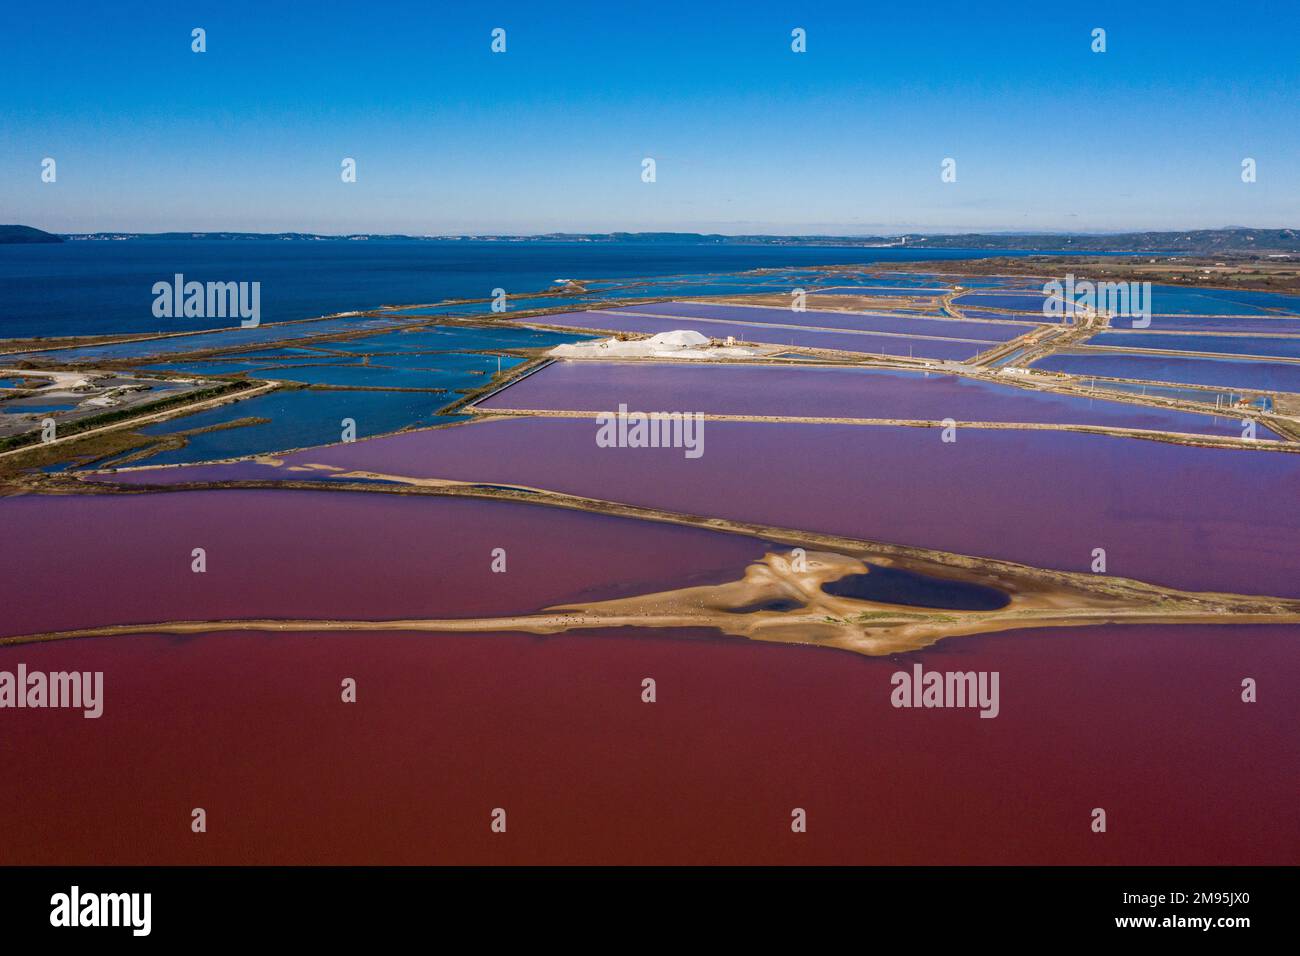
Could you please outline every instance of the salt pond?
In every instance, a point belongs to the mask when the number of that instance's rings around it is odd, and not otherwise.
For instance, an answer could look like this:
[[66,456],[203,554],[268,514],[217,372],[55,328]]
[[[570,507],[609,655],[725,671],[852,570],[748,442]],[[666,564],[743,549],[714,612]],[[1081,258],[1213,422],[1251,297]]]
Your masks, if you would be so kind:
[[[527,417],[476,423],[470,426],[401,434],[290,454],[289,463],[319,463],[391,474],[527,485],[656,507],[994,557],[1045,567],[1088,572],[1095,547],[1107,549],[1109,573],[1181,588],[1300,597],[1300,509],[1267,507],[1263,502],[1291,500],[1300,484],[1300,454],[1200,447],[1062,431],[957,429],[955,442],[943,443],[938,428],[729,422],[707,422],[707,454],[685,460],[678,449],[598,449],[594,421]],[[122,477],[130,483],[228,477],[285,477],[283,469],[244,465],[147,471]]]
[[[536,409],[608,411],[622,404],[641,411],[675,411],[772,416],[862,418],[1080,424],[1240,436],[1239,416],[1218,417],[1092,398],[1055,394],[954,375],[864,368],[806,368],[771,365],[712,365],[705,367],[663,363],[609,363],[558,361],[479,402],[483,409]],[[1260,437],[1277,437],[1261,428]]]
[[734,337],[739,341],[763,344],[805,347],[904,357],[911,356],[962,361],[992,347],[995,343],[984,341],[972,343],[905,335],[888,336],[849,331],[830,332],[796,327],[792,328],[711,319],[665,318],[641,314],[614,314],[602,312],[580,312],[547,317],[556,325],[603,330],[654,333],[691,329],[712,338]]
[[1078,375],[1141,379],[1152,381],[1253,389],[1300,392],[1300,363],[1288,363],[1138,354],[1100,353],[1063,353],[1049,356],[1032,363],[1035,368]]
[[1141,332],[1104,332],[1089,339],[1087,344],[1092,345],[1262,356],[1300,357],[1300,334],[1292,338],[1250,336],[1147,334]]
[[343,391],[303,389],[277,391],[138,429],[142,435],[161,436],[250,417],[269,418],[269,422],[211,431],[189,437],[186,447],[162,452],[132,464],[171,464],[259,454],[341,441],[344,418],[355,420],[357,437],[381,434],[410,426],[424,426],[460,419],[435,414],[457,396],[411,392],[375,391]]

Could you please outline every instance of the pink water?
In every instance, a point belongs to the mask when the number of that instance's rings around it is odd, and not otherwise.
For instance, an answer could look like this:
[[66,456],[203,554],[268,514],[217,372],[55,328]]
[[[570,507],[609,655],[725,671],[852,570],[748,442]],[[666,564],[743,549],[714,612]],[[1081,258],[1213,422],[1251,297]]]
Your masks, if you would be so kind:
[[[955,443],[944,444],[938,428],[706,422],[703,456],[689,460],[676,448],[600,448],[593,420],[531,418],[486,422],[462,428],[415,432],[296,453],[290,462],[316,462],[399,474],[523,484],[649,506],[1009,559],[1040,566],[1088,572],[1095,547],[1106,549],[1109,573],[1189,589],[1300,596],[1300,509],[1286,506],[1300,491],[1300,455],[1192,447],[1126,438],[1048,431],[958,430]],[[189,468],[133,473],[134,482],[183,480]],[[285,477],[284,469],[261,468],[262,477]],[[245,465],[238,474],[249,477],[258,466]]]
[[[1040,631],[959,640],[899,661],[682,634],[678,639],[625,632],[551,637],[220,634],[184,640],[137,636],[0,649],[0,668],[89,669],[105,672],[105,714],[96,721],[63,711],[8,711],[0,741],[0,858],[6,863],[675,863],[1294,864],[1300,861],[1300,810],[1295,799],[1300,670],[1296,629],[1139,627]],[[896,710],[889,705],[890,675],[919,659],[927,669],[998,670],[1001,716],[988,721],[970,710]],[[1240,702],[1241,677],[1259,678],[1259,703]],[[189,832],[193,807],[207,810],[208,833]],[[357,680],[357,704],[339,701],[343,677]],[[1089,830],[1094,807],[1108,811],[1108,833]],[[791,810],[806,809],[808,833],[790,832]],[[657,680],[658,702],[641,703],[641,680]],[[506,809],[507,833],[489,832],[489,814]]]
[[[506,502],[337,492],[224,490],[120,496],[34,496],[0,499],[0,517],[12,541],[30,541],[30,546],[0,548],[0,587],[4,595],[0,634],[26,634],[107,624],[247,618],[379,619],[490,616],[529,612],[555,604],[616,597],[695,584],[732,580],[768,548],[758,540],[700,530]],[[207,571],[196,574],[191,567],[193,548],[205,548]],[[505,549],[505,573],[492,572],[493,549]]]
[[[1196,414],[1104,400],[1069,396],[1001,385],[953,375],[860,368],[812,368],[765,365],[701,365],[558,361],[478,403],[483,408],[616,411],[621,402],[631,410],[779,416],[833,417],[1078,424],[1240,436],[1240,418]],[[1256,432],[1261,439],[1278,437],[1262,427]]]

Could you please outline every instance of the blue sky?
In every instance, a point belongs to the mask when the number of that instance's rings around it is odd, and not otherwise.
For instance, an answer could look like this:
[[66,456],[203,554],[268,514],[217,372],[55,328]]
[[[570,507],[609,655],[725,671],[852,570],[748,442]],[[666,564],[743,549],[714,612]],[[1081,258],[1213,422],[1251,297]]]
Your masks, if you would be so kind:
[[[0,15],[0,219],[58,231],[239,230],[414,233],[689,230],[735,233],[1174,229],[1235,225],[1300,227],[1300,4],[1122,3],[675,3],[244,3],[5,4]],[[492,28],[507,29],[507,53],[490,53]],[[190,30],[206,28],[208,52],[191,53]],[[790,30],[806,28],[808,52],[791,53]],[[342,158],[357,159],[357,183],[340,181]],[[57,183],[41,183],[41,160],[57,159]],[[1108,31],[1104,55],[1089,50],[1094,26]],[[1257,160],[1258,182],[1241,183],[1244,157]],[[940,163],[955,158],[957,182],[941,183]],[[657,182],[641,182],[642,158],[657,162]]]

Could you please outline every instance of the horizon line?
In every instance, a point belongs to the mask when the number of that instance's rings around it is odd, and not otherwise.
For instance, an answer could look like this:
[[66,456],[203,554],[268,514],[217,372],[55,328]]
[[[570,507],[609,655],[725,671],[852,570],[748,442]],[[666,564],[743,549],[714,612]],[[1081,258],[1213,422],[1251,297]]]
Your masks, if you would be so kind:
[[161,230],[103,229],[52,231],[17,223],[6,226],[24,226],[57,236],[119,235],[132,236],[182,235],[211,236],[227,235],[276,236],[294,235],[339,238],[358,236],[422,239],[453,238],[512,238],[516,239],[603,236],[689,236],[738,239],[743,238],[779,239],[801,238],[818,239],[885,239],[1002,236],[1117,237],[1121,236],[1163,234],[1171,235],[1225,232],[1300,232],[1300,226],[1252,226],[1234,225],[1177,229],[1161,228],[1112,230],[994,229],[845,233],[831,232],[725,232],[669,229],[560,230],[541,232],[492,232],[456,231],[422,233],[371,231],[325,232],[296,229],[269,230],[243,229],[167,229]]

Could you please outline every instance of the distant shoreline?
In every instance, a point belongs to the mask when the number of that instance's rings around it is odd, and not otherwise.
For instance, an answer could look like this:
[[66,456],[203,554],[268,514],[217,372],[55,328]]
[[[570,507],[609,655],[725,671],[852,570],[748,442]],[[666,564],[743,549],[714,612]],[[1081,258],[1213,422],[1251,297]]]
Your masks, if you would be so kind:
[[1154,231],[1100,234],[1025,232],[872,235],[868,236],[818,235],[731,235],[685,232],[552,233],[529,235],[493,234],[447,234],[427,235],[356,233],[330,235],[301,232],[266,233],[229,231],[148,233],[104,231],[84,233],[49,233],[29,226],[0,226],[0,243],[157,240],[176,241],[239,241],[258,240],[328,242],[357,241],[638,244],[643,245],[725,245],[832,246],[873,249],[1010,251],[1052,253],[1145,253],[1167,255],[1300,256],[1300,229],[1259,229],[1237,228],[1178,232]]

